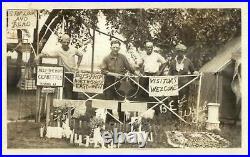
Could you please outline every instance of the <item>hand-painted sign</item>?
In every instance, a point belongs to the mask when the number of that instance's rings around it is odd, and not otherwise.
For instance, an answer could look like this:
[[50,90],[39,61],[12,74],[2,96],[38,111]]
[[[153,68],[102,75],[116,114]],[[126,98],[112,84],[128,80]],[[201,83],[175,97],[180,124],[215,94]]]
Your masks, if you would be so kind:
[[100,74],[93,73],[81,72],[76,72],[74,76],[73,87],[73,91],[78,92],[98,93],[103,93],[104,77],[104,75]]
[[149,96],[174,96],[178,95],[178,77],[176,76],[172,76],[160,77],[154,76],[149,78]]
[[18,10],[8,10],[8,28],[11,29],[28,29],[35,28],[37,23],[37,11],[35,10],[27,10],[22,9]]
[[63,86],[64,75],[64,71],[63,67],[57,67],[41,66],[37,66],[37,83],[36,81],[37,86],[55,87],[59,87]]

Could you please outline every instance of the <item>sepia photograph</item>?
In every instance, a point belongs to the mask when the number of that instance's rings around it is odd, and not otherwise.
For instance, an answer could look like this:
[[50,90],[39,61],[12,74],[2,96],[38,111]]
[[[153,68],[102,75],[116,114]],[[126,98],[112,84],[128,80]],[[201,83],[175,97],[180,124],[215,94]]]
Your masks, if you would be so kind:
[[90,3],[85,2],[77,3],[42,2],[10,3],[5,2],[3,6],[2,17],[2,63],[2,112],[2,148],[3,154],[163,154],[222,154],[226,155],[239,154],[247,154],[248,142],[248,60],[247,3],[174,3],[166,2],[156,3],[150,2],[112,3],[108,2]]

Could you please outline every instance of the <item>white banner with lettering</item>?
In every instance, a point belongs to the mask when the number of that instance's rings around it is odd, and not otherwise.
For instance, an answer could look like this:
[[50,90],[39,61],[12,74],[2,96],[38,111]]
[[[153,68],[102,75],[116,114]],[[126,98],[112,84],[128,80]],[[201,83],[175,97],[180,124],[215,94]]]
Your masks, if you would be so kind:
[[99,74],[94,73],[82,72],[76,72],[74,76],[73,85],[73,91],[78,92],[98,93],[103,93],[104,77],[104,75],[97,73]]
[[41,66],[37,66],[37,80],[36,85],[39,86],[44,86],[55,87],[59,87],[63,86],[64,75],[64,71],[63,67],[57,67]]
[[179,94],[178,89],[178,77],[176,76],[164,76],[166,77],[158,76],[154,76],[149,78],[149,96],[177,96]]

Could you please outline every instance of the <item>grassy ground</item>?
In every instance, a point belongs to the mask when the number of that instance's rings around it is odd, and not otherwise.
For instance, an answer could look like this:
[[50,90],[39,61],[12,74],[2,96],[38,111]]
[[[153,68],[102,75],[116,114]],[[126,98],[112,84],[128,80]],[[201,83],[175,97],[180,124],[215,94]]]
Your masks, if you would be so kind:
[[[10,148],[80,148],[69,143],[69,141],[65,139],[55,139],[39,138],[39,132],[40,124],[32,122],[14,122],[8,123],[7,130],[8,134],[7,135],[7,147]],[[171,122],[165,121],[165,123],[161,125],[157,124],[153,126],[153,134],[154,142],[148,142],[146,148],[172,148],[167,142],[167,138],[164,132],[169,130],[173,131],[177,131],[175,130],[191,132],[196,131],[206,131],[202,128],[198,128],[194,126],[184,125],[185,124],[180,125],[180,123],[175,122]],[[229,147],[236,148],[241,148],[241,128],[233,126],[225,126],[221,128],[221,132],[214,132],[224,138],[230,141],[232,145]],[[139,145],[133,145],[122,145],[121,148],[135,147],[136,149]]]
[[[7,147],[10,148],[80,148],[69,143],[66,139],[48,139],[39,137],[39,129],[41,124],[30,122],[12,122],[7,124]],[[160,114],[151,121],[153,134],[154,142],[148,142],[145,148],[172,148],[167,142],[165,131],[184,131],[188,132],[201,131],[206,131],[203,124],[198,125],[188,125],[176,120],[171,119],[168,115],[164,114]],[[23,93],[26,94],[22,99],[23,103],[20,104],[20,100],[18,96],[17,90],[11,90],[11,88],[8,92],[8,97],[7,114],[8,120],[29,119],[33,117],[35,112],[35,98],[34,100],[35,92]],[[214,132],[224,138],[230,141],[232,145],[229,147],[236,148],[241,147],[241,126],[236,126],[223,125],[221,128],[221,132]],[[138,145],[124,145],[120,146],[124,148],[138,147]],[[86,126],[88,123],[86,121]]]

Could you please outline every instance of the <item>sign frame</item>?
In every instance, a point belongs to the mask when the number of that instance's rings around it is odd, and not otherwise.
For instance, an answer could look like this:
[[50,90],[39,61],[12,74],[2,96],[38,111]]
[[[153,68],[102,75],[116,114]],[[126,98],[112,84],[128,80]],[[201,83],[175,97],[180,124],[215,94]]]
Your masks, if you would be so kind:
[[102,79],[103,81],[102,86],[102,90],[97,92],[95,91],[91,91],[90,89],[94,90],[92,89],[94,88],[87,88],[86,91],[82,90],[80,89],[82,88],[77,88],[75,84],[76,77],[76,73],[74,73],[73,86],[73,91],[76,92],[91,93],[99,94],[103,94],[104,92],[103,93],[105,81],[105,76],[101,73],[93,73],[85,71],[81,71],[78,73],[91,75],[95,74],[102,75]]
[[[62,66],[54,65],[56,66],[48,65],[38,65],[36,68],[36,77],[35,82],[37,87],[64,87],[65,81],[65,68]],[[40,85],[36,84],[39,83],[37,81],[38,67],[52,67],[50,68],[57,67],[61,67],[63,70],[63,75],[62,73],[63,78],[62,81],[62,85],[60,86],[50,86]]]

